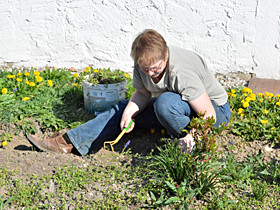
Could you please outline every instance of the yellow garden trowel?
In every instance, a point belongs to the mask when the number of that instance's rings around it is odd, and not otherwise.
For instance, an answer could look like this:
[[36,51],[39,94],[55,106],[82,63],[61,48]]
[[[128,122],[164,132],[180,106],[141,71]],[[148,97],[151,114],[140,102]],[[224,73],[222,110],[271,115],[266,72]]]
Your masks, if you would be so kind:
[[110,144],[112,150],[114,153],[114,150],[113,145],[117,143],[130,127],[133,121],[134,120],[131,120],[127,128],[124,128],[123,130],[119,135],[114,141],[108,141],[104,142],[104,150],[105,148],[105,144]]

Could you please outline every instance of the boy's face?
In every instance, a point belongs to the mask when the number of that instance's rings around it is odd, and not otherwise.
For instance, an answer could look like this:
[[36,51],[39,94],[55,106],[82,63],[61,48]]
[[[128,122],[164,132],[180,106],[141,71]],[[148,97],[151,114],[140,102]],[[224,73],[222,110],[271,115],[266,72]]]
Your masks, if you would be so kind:
[[149,66],[144,66],[146,65],[140,66],[140,67],[143,72],[153,78],[157,78],[165,69],[167,64],[168,56],[168,49],[166,53],[166,58],[158,61],[153,64]]

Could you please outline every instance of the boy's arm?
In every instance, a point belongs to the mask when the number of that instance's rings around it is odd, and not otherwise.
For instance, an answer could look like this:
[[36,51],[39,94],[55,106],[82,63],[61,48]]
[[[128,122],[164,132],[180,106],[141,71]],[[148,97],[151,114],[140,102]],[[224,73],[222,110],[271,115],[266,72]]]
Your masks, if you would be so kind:
[[[151,98],[151,92],[146,89],[139,89],[141,90],[136,89],[131,98],[129,102],[124,111],[120,125],[121,129],[128,127],[129,122],[131,121],[132,117],[136,115],[144,109],[149,102]],[[133,130],[135,124],[133,122],[130,127],[127,131],[127,133]]]

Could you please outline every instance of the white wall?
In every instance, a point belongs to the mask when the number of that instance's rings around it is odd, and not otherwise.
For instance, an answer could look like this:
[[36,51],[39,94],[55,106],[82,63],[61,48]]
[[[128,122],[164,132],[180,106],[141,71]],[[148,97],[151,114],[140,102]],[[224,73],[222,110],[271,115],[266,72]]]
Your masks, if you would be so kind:
[[157,30],[165,37],[168,44],[177,45],[194,50],[204,57],[215,73],[224,73],[241,71],[245,73],[256,73],[257,77],[268,78],[280,78],[280,0],[184,0],[39,0],[1,0],[0,5],[0,65],[6,65],[12,63],[16,66],[30,66],[39,67],[46,66],[83,68],[91,64],[97,67],[103,67],[120,68],[126,71],[131,71],[133,62],[129,55],[132,41],[139,32],[146,28],[152,28]]

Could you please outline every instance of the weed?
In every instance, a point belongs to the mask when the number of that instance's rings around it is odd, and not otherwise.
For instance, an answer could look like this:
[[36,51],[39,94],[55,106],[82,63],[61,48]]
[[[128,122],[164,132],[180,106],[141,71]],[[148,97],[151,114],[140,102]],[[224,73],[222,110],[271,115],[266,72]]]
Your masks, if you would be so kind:
[[13,197],[11,197],[5,201],[3,201],[1,195],[0,196],[0,210],[3,210],[5,206],[7,206],[13,199]]
[[253,187],[252,185],[253,189],[252,189],[254,197],[259,201],[263,201],[265,197],[266,197],[268,192],[267,193],[266,187],[267,189],[267,186],[265,182],[264,183],[260,182],[256,182],[258,183],[254,183]]
[[209,203],[208,208],[211,209],[225,209],[227,208],[232,204],[236,203],[236,200],[231,199],[229,195],[231,190],[227,189],[225,193],[219,196],[216,192],[213,192],[213,198],[212,202]]
[[168,180],[173,179],[176,183],[180,183],[184,181],[187,177],[191,179],[194,173],[194,168],[192,162],[192,158],[187,156],[182,150],[179,145],[179,143],[178,139],[173,140],[169,139],[165,139],[166,143],[163,148],[158,147],[159,155],[157,155],[153,158],[153,162],[150,165],[150,167],[151,171],[155,172],[155,177],[160,177],[161,179]]
[[249,163],[249,165],[247,162],[245,163],[238,162],[233,154],[228,152],[224,154],[226,157],[221,159],[220,162],[222,162],[222,167],[220,173],[221,174],[224,181],[238,182],[241,183],[245,180],[246,180],[253,176],[253,165]]
[[5,141],[9,141],[9,143],[12,139],[14,135],[10,133],[2,133],[0,136],[0,140]]
[[[189,126],[189,129],[194,131],[193,133],[195,144],[194,148],[194,152],[200,155],[200,154],[205,152],[207,153],[211,152],[212,154],[215,153],[217,148],[215,139],[225,128],[224,124],[214,128],[215,120],[212,116],[205,119],[204,117],[205,113],[203,114],[201,114],[201,113],[197,115],[199,116],[192,119]],[[185,131],[187,130],[182,130]]]

